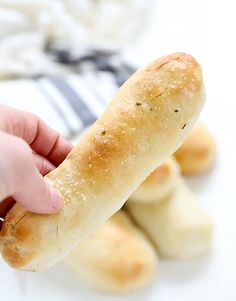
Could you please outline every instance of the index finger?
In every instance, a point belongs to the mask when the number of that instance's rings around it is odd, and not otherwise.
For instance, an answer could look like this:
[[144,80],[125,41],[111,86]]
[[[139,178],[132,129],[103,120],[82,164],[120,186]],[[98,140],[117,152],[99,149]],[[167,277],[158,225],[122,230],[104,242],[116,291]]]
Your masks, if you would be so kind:
[[8,133],[19,137],[25,140],[31,147],[35,152],[48,159],[53,165],[58,166],[66,157],[72,148],[71,142],[70,143],[58,133],[52,129],[43,121],[37,116],[31,113],[14,109],[6,106],[0,105],[0,111],[1,117],[0,128],[4,131]]

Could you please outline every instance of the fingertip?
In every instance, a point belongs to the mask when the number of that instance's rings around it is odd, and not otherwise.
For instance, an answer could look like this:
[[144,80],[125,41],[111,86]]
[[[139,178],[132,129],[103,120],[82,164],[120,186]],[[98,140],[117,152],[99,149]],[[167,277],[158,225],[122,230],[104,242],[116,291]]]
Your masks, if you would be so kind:
[[58,143],[58,148],[63,151],[65,158],[71,150],[72,150],[73,146],[69,141],[62,136],[60,136]]
[[51,188],[51,197],[50,204],[51,202],[52,213],[56,213],[62,208],[63,204],[63,200],[60,193],[55,188],[51,187],[50,190]]
[[65,137],[60,136],[57,141],[50,153],[47,157],[47,159],[51,162],[56,166],[57,166],[63,162],[61,161],[64,161],[70,151],[72,150],[73,146],[69,141],[64,138]]
[[62,136],[59,138],[61,138],[61,142],[64,146],[64,148],[65,148],[67,152],[71,151],[73,147],[72,143],[71,143],[66,139]]
[[55,167],[52,163],[42,156],[34,152],[33,153],[34,161],[41,175],[42,173],[43,177],[45,175],[54,169],[55,169]]

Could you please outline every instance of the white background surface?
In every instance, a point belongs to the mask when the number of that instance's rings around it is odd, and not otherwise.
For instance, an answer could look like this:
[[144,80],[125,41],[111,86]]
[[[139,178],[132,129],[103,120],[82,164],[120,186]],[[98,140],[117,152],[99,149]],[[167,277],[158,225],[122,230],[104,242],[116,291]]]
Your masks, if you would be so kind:
[[11,270],[8,266],[0,261],[0,301],[29,301],[48,300],[53,301],[100,300],[165,301],[197,301],[201,300],[236,301],[236,167],[236,144],[235,140],[236,114],[235,80],[236,76],[236,48],[234,44],[236,25],[235,8],[234,1],[190,0],[159,0],[147,37],[140,46],[134,45],[132,52],[132,58],[142,64],[155,57],[174,51],[184,51],[193,54],[202,65],[205,78],[207,97],[207,103],[201,118],[212,132],[216,139],[218,148],[218,155],[216,167],[209,174],[188,180],[199,196],[200,200],[210,212],[214,220],[215,228],[214,246],[210,255],[205,258],[183,263],[177,262],[161,262],[159,273],[154,285],[143,291],[120,297],[107,296],[95,293],[79,284],[70,272],[65,269],[61,264],[48,271],[36,274],[30,274]]

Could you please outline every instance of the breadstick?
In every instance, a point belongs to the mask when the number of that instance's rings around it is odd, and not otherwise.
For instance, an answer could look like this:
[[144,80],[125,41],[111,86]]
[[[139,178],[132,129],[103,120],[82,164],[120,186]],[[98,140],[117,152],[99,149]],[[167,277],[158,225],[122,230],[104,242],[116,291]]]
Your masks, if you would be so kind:
[[171,157],[163,163],[150,174],[140,185],[137,189],[131,196],[129,199],[129,201],[145,203],[154,202],[160,202],[174,192],[176,186],[180,175],[180,169],[178,164],[174,157]]
[[102,291],[112,293],[121,293],[144,287],[152,281],[157,268],[158,258],[154,248],[144,235],[131,221],[125,212],[119,211],[114,215],[105,223],[87,240],[76,248],[64,261],[78,277],[82,281],[92,288]]
[[196,199],[194,194],[190,191],[183,180],[179,178],[179,182],[176,191],[167,199],[162,202],[158,203],[140,204],[142,203],[129,202],[125,205],[131,215],[140,227],[144,229],[158,249],[160,256],[175,259],[184,259],[193,257],[201,254],[208,250],[211,245],[213,228],[211,219]]
[[64,205],[60,213],[53,215],[41,215],[28,212],[17,203],[6,216],[0,235],[0,249],[3,257],[12,267],[25,270],[36,271],[50,267],[70,253],[77,245],[85,240],[101,225],[120,208],[138,186],[152,171],[172,154],[180,145],[198,117],[204,102],[204,88],[200,66],[191,56],[181,53],[177,53],[160,58],[136,73],[123,84],[103,114],[82,138],[79,144],[75,146],[64,162],[45,177],[49,183],[59,190],[64,200]]
[[215,161],[216,155],[216,147],[215,142],[212,136],[202,124],[198,123],[189,134],[180,148],[174,154],[181,167],[182,173],[186,175],[199,174],[204,172],[210,169],[213,165]]

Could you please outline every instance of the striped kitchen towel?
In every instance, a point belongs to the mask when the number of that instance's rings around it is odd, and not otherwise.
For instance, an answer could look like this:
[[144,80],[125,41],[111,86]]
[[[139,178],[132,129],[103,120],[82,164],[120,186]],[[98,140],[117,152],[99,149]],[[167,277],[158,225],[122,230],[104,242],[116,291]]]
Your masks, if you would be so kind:
[[134,72],[134,68],[125,63],[118,57],[114,55],[108,55],[98,51],[78,59],[71,57],[66,51],[57,51],[57,59],[63,63],[72,65],[75,73],[68,75],[63,78],[50,78],[40,77],[33,79],[22,79],[0,82],[0,103],[35,113],[48,123],[52,127],[68,138],[70,139],[78,135],[87,127],[93,123],[101,114],[114,95],[121,84]]

